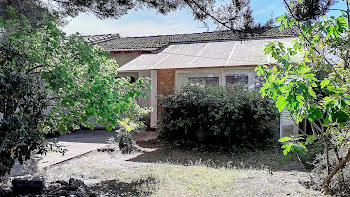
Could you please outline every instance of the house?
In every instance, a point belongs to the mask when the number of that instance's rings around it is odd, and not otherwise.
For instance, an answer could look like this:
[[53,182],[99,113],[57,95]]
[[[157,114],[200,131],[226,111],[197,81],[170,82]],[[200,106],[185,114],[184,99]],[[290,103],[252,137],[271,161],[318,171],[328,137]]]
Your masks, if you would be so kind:
[[[288,29],[280,32],[279,27],[271,28],[258,28],[247,31],[221,31],[187,34],[164,35],[160,36],[132,37],[124,37],[108,38],[101,41],[94,42],[110,53],[110,58],[115,58],[119,64],[120,68],[118,75],[122,77],[126,76],[134,78],[143,77],[147,77],[151,79],[151,84],[152,90],[148,92],[146,98],[141,98],[139,102],[142,107],[153,107],[153,111],[149,116],[144,118],[149,121],[149,125],[152,129],[156,127],[156,122],[159,118],[159,110],[157,96],[158,94],[168,95],[173,93],[174,89],[179,88],[193,81],[208,85],[222,85],[240,83],[247,84],[248,88],[252,90],[260,88],[263,82],[263,78],[258,76],[255,71],[255,67],[262,64],[270,65],[275,63],[272,58],[264,54],[264,47],[268,42],[277,40],[283,43],[287,46],[291,47],[296,36],[293,30]],[[281,135],[297,133],[298,130],[294,123],[288,116],[288,112],[284,112],[281,121]]]

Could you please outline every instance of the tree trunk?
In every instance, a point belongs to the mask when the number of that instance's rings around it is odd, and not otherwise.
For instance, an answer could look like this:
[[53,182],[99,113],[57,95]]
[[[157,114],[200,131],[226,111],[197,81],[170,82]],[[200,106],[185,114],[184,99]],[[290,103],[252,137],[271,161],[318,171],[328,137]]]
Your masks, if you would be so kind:
[[348,149],[348,151],[346,155],[342,161],[338,164],[336,166],[332,171],[325,179],[323,182],[322,187],[322,192],[327,195],[330,195],[331,193],[330,189],[329,188],[329,184],[332,179],[337,173],[338,171],[342,169],[350,158],[350,149]]
[[[340,194],[342,191],[343,185],[342,178],[342,174],[337,177],[338,181],[338,187]],[[338,149],[336,150],[334,150],[336,155],[336,164],[337,166],[340,162],[340,159]],[[342,168],[339,169],[340,173],[342,173]]]
[[325,149],[326,159],[327,176],[328,175],[330,174],[330,170],[329,155],[329,147],[327,142],[324,138]]

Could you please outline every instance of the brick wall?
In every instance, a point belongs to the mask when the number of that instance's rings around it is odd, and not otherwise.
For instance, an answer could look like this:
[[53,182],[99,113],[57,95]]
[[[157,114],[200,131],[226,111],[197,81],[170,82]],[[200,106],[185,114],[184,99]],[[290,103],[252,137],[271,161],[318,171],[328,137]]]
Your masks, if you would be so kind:
[[[174,93],[175,81],[175,69],[166,69],[162,70],[157,70],[157,94],[160,95],[169,95]],[[160,114],[162,111],[163,110],[162,107],[158,106],[157,110],[158,114],[158,121],[160,118]],[[157,103],[159,104],[159,100]]]

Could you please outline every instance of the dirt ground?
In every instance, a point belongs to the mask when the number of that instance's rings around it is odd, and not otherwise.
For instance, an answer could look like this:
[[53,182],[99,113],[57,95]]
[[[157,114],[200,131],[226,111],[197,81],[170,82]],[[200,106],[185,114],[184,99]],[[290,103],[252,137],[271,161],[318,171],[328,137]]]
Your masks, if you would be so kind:
[[143,151],[141,152],[124,155],[117,149],[112,152],[103,152],[93,151],[87,154],[41,170],[36,170],[31,164],[30,172],[44,177],[47,182],[72,178],[83,180],[86,184],[100,196],[169,196],[173,197],[180,196],[320,196],[319,192],[305,188],[298,182],[308,180],[308,175],[293,156],[284,156],[280,150],[272,150],[249,152],[242,154],[224,154],[216,152],[206,152],[202,151],[168,148],[154,140],[147,142],[137,142]]

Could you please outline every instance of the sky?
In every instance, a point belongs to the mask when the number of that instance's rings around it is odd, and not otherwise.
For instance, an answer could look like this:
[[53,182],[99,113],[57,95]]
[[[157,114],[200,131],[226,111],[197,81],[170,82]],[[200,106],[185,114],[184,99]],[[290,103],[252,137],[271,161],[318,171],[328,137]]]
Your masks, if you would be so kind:
[[[132,10],[126,15],[118,19],[108,19],[100,20],[92,14],[84,13],[81,14],[77,17],[70,20],[69,24],[63,27],[63,31],[69,34],[78,32],[83,35],[118,33],[123,37],[144,36],[189,33],[195,33],[207,31],[202,22],[198,21],[195,21],[191,11],[188,7],[184,9],[175,11],[164,16],[164,15],[158,13],[154,10]],[[271,15],[276,18],[286,12],[285,8],[283,4],[283,0],[251,0],[251,7],[253,11],[254,22],[263,24],[271,18]],[[209,25],[209,31],[215,31],[215,26],[211,21],[207,21]]]

